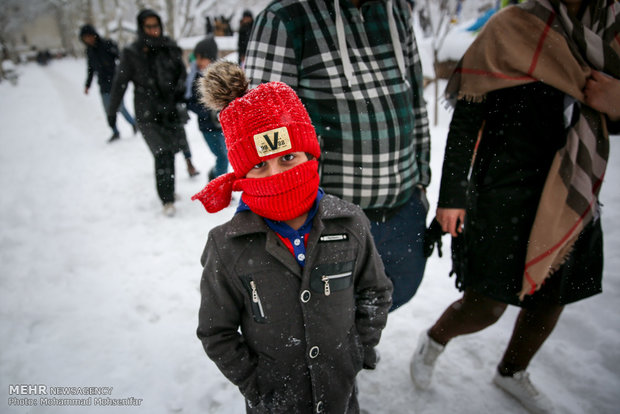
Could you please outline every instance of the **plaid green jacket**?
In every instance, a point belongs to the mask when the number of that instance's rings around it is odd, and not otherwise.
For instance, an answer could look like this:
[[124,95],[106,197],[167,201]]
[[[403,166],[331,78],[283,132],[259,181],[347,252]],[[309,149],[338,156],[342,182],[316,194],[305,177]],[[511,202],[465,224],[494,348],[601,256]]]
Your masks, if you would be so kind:
[[413,31],[410,8],[404,0],[394,0],[393,11],[406,65],[406,81],[401,77],[389,29],[385,1],[367,1],[359,10],[348,0],[339,0],[349,56],[353,69],[350,86],[345,76],[337,41],[334,2],[321,0],[275,0],[257,16],[248,48],[245,70],[253,86],[270,81],[282,81],[294,88],[308,111],[318,135],[322,152],[320,162],[321,186],[328,192],[365,208],[390,208],[402,205],[409,199],[416,185],[427,186],[430,180],[430,142],[427,113],[423,97],[421,65]]

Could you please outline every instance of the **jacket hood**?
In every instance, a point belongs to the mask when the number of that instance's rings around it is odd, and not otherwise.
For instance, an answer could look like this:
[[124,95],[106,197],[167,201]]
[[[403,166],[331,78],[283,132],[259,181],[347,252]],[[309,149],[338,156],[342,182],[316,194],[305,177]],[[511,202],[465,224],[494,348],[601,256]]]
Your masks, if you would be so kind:
[[147,17],[156,17],[158,21],[161,28],[162,37],[164,33],[164,29],[161,18],[154,10],[150,9],[141,10],[137,16],[137,21],[138,33],[143,36],[145,35],[143,26],[144,22]]
[[93,35],[97,38],[99,38],[99,35],[93,25],[88,24],[84,24],[80,29],[80,41],[84,35]]
[[218,47],[216,42],[213,36],[209,36],[197,43],[194,49],[194,55],[196,56],[200,55],[201,57],[211,59],[209,60],[213,61],[217,60],[218,52]]

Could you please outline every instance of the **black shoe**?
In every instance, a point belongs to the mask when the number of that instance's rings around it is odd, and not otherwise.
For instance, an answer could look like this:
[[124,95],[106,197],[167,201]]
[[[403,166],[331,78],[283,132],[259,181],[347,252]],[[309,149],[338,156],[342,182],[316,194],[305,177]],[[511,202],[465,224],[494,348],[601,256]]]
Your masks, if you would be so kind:
[[188,173],[190,177],[194,177],[198,175],[199,173],[199,172],[193,165],[191,161],[192,160],[188,158],[186,161]]
[[120,134],[117,132],[116,132],[108,139],[108,143],[110,143],[115,141],[119,139],[120,139]]

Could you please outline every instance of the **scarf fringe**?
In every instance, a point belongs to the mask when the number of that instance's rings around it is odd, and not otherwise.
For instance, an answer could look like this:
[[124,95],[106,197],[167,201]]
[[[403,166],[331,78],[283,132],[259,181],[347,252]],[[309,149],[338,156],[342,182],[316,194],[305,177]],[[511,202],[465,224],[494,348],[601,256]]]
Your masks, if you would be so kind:
[[458,96],[458,100],[464,100],[470,103],[479,103],[483,102],[486,98],[487,94],[476,94],[459,92]]
[[463,100],[472,103],[480,103],[486,101],[487,94],[468,94],[460,92],[456,95],[454,94],[450,96],[445,95],[440,98],[440,103],[443,108],[448,111],[452,111],[455,106],[457,101]]

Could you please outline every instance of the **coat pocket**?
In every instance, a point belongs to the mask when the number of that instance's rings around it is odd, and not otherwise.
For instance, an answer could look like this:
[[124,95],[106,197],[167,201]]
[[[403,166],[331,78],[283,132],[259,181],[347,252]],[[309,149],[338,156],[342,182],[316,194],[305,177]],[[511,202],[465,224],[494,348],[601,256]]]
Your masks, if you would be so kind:
[[353,284],[353,272],[355,261],[348,261],[346,262],[322,264],[314,267],[311,272],[310,279],[310,284],[311,290],[318,293],[322,293],[326,296],[331,296],[332,293],[347,289]]
[[266,323],[266,318],[256,282],[254,280],[251,275],[244,275],[239,277],[243,284],[249,293],[251,305],[252,314],[254,319],[257,323]]
[[294,382],[288,373],[279,370],[276,361],[272,358],[260,353],[257,369],[257,377],[258,389],[261,400],[261,408],[270,414],[286,414],[295,412],[295,402],[298,397],[291,386]]

